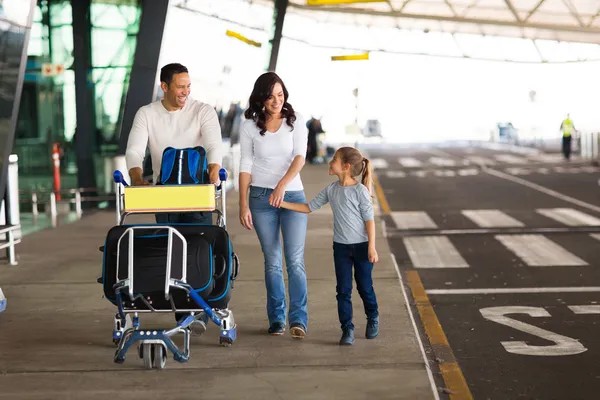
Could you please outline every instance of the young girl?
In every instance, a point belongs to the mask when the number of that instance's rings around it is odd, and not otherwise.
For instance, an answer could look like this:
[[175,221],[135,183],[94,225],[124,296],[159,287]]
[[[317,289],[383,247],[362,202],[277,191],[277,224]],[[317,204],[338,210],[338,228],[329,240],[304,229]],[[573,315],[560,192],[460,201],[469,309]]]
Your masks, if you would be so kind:
[[[353,147],[343,147],[338,149],[329,164],[329,175],[336,175],[339,180],[329,185],[307,204],[282,202],[281,207],[303,213],[310,213],[320,208],[327,203],[330,203],[334,218],[333,244],[338,310],[342,333],[340,345],[351,345],[354,341],[354,326],[352,322],[352,305],[351,301],[352,283],[352,269],[354,265],[357,288],[363,302],[367,318],[366,339],[373,339],[379,335],[379,323],[378,306],[372,280],[373,264],[379,261],[375,245],[375,229],[373,205],[371,199],[372,174],[369,160]],[[362,184],[354,178],[362,174]]]

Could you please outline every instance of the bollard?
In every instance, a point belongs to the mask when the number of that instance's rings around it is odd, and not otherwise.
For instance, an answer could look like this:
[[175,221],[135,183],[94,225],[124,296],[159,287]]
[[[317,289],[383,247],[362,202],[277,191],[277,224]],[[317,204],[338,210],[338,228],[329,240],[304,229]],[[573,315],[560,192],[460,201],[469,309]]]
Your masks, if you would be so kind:
[[55,218],[57,215],[57,206],[56,202],[57,198],[56,194],[53,192],[51,192],[50,195],[50,213],[53,218]]
[[61,201],[60,188],[61,185],[60,180],[60,152],[59,143],[54,143],[52,148],[53,170],[53,187],[56,194],[56,200]]
[[38,205],[37,193],[33,191],[32,196],[32,211],[33,217],[37,218],[39,214]]
[[75,204],[76,212],[78,217],[81,217],[82,213],[81,197],[81,193],[78,189],[75,193]]

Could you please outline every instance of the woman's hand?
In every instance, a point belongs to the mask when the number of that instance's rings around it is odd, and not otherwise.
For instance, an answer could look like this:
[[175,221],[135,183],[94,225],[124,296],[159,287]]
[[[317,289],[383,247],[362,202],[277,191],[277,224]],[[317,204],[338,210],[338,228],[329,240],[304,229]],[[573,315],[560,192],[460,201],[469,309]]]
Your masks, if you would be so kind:
[[378,254],[376,250],[375,246],[369,246],[368,251],[368,258],[371,263],[377,263],[379,260]]
[[251,212],[248,206],[244,206],[246,207],[240,207],[239,218],[240,218],[240,222],[246,229],[251,230],[252,230],[253,225]]
[[278,208],[281,206],[281,202],[284,200],[285,192],[285,187],[281,185],[277,185],[276,187],[271,194],[268,199],[269,203],[272,207]]

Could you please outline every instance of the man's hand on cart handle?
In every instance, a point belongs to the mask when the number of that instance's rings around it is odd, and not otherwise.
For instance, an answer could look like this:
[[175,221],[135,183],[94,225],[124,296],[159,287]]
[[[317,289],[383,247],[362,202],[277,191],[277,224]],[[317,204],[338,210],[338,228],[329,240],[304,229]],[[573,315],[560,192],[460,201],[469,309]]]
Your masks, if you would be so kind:
[[150,183],[144,180],[142,176],[142,169],[138,167],[137,167],[129,169],[129,173],[130,177],[132,186],[143,186],[150,185]]
[[220,183],[220,179],[219,172],[221,168],[222,167],[218,164],[209,164],[208,167],[209,179],[210,183],[214,184],[218,186]]
[[132,181],[132,186],[143,186],[150,185],[150,183],[149,182],[142,179],[143,180]]

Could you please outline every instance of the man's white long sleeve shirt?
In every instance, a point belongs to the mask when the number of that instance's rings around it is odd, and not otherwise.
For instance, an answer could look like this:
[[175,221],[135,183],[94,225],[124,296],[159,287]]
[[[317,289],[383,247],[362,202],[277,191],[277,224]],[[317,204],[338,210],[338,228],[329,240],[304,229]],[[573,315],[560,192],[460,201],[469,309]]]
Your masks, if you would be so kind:
[[182,109],[174,111],[169,111],[165,108],[160,100],[142,107],[136,113],[129,136],[126,154],[126,161],[128,170],[137,167],[142,168],[147,146],[149,146],[152,162],[154,184],[159,180],[163,150],[168,147],[181,148],[200,146],[206,148],[208,164],[222,164],[222,138],[220,124],[216,111],[209,105],[189,98]]

